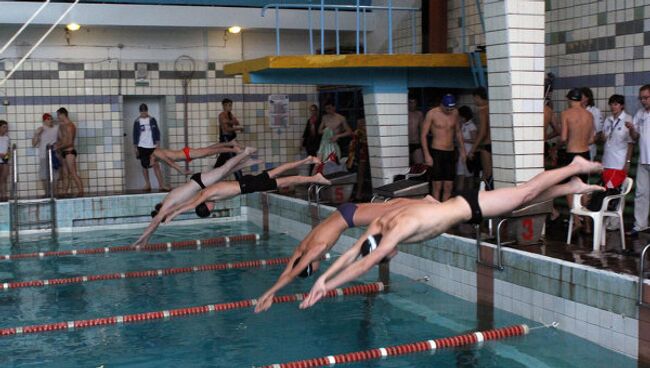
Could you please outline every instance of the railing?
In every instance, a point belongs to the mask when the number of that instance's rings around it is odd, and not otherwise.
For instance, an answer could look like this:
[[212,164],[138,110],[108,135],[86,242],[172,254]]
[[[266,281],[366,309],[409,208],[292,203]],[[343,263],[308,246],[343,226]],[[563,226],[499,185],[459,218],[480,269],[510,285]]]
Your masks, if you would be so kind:
[[334,11],[335,24],[336,54],[340,55],[340,42],[339,11],[343,10],[348,11],[353,11],[356,13],[355,42],[356,54],[361,54],[361,45],[360,38],[363,37],[363,53],[367,54],[367,28],[366,13],[373,11],[387,11],[388,53],[393,55],[393,12],[398,11],[405,12],[409,12],[411,23],[412,49],[412,53],[417,53],[416,46],[416,16],[420,8],[402,7],[393,7],[392,0],[388,0],[388,6],[383,6],[361,5],[359,0],[356,1],[356,5],[327,5],[321,0],[319,4],[279,4],[277,3],[265,5],[262,9],[261,16],[265,16],[266,10],[271,9],[275,10],[276,54],[280,55],[281,51],[280,32],[280,9],[298,9],[307,10],[307,19],[309,34],[310,54],[315,54],[313,33],[314,29],[312,22],[313,18],[312,12],[315,9],[319,10],[320,22],[320,55],[325,54],[325,10]]
[[55,176],[54,169],[53,160],[55,153],[54,146],[48,143],[47,147],[48,167],[48,177],[49,181],[48,184],[49,188],[50,206],[50,216],[52,236],[54,239],[57,235],[56,226],[56,211],[55,188]]
[[638,299],[637,304],[642,307],[650,308],[650,303],[644,303],[644,288],[645,274],[644,274],[646,254],[650,248],[650,243],[643,248],[641,255],[639,268],[638,285]]
[[[12,170],[13,168],[12,178],[10,216],[10,239],[13,245],[18,245],[21,225],[50,225],[51,233],[53,239],[57,237],[56,224],[56,210],[55,187],[55,177],[53,163],[55,152],[52,145],[48,144],[46,147],[47,151],[48,165],[48,185],[46,189],[47,195],[47,199],[26,200],[20,201],[18,197],[18,185],[20,181],[18,170],[18,163],[17,148],[15,144],[12,145]],[[50,216],[48,220],[42,220],[38,219],[32,222],[26,221],[21,222],[20,217],[19,208],[34,205],[41,205],[44,204],[49,204]]]
[[13,204],[10,208],[10,236],[12,244],[18,242],[18,211],[18,204],[17,186],[18,180],[18,170],[17,163],[18,159],[17,154],[17,148],[16,144],[12,144],[11,148],[12,152],[11,156],[12,162],[12,176],[11,197],[11,201]]

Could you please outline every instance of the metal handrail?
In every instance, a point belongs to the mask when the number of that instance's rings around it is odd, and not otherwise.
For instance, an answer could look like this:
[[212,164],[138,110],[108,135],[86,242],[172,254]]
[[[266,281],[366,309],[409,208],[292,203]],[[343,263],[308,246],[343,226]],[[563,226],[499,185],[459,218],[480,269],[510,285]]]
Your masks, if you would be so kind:
[[650,248],[650,244],[647,244],[642,251],[640,260],[638,282],[638,298],[637,305],[643,307],[650,308],[650,303],[644,303],[644,289],[643,287],[645,279],[644,273],[645,265],[646,254]]
[[10,209],[10,222],[11,226],[10,231],[11,239],[12,243],[16,243],[18,240],[18,226],[17,222],[18,220],[17,213],[18,203],[17,186],[19,175],[18,177],[17,156],[17,147],[15,143],[11,147],[12,152],[11,156],[12,164],[12,179],[11,196],[11,200],[13,204]]
[[50,213],[51,227],[52,237],[55,238],[57,234],[56,227],[56,223],[57,219],[56,212],[55,186],[55,179],[53,163],[53,158],[55,154],[54,147],[51,143],[46,146],[48,154],[48,171],[50,202]]
[[355,37],[356,41],[356,54],[360,54],[360,40],[361,14],[363,17],[363,23],[364,55],[367,51],[367,35],[366,12],[374,10],[384,10],[388,12],[387,20],[388,24],[388,53],[393,55],[393,21],[392,17],[393,11],[407,11],[411,13],[412,53],[416,54],[416,37],[415,14],[422,9],[418,8],[408,7],[396,7],[392,6],[392,0],[388,0],[388,6],[359,5],[361,1],[357,0],[356,5],[342,5],[326,4],[321,0],[319,4],[286,4],[274,3],[264,5],[261,10],[261,16],[264,17],[267,9],[275,9],[276,55],[280,55],[280,9],[290,9],[307,10],[307,15],[309,26],[310,50],[310,54],[314,54],[313,39],[312,14],[312,9],[316,7],[320,8],[320,39],[321,47],[320,54],[325,54],[325,10],[334,10],[335,21],[336,55],[340,55],[339,18],[339,10],[346,10],[355,11],[356,21]]

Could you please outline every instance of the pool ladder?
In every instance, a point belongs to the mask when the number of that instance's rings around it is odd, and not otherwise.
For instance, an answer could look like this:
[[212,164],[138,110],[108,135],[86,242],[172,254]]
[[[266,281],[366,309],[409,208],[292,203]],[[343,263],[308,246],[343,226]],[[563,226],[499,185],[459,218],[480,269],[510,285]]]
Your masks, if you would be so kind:
[[[54,180],[53,159],[54,151],[51,145],[47,145],[48,167],[48,178],[49,194],[48,198],[42,199],[34,199],[20,200],[18,197],[18,186],[19,182],[17,146],[13,143],[12,148],[12,179],[10,209],[10,239],[12,244],[15,245],[19,242],[21,227],[25,226],[30,227],[34,226],[49,225],[52,238],[56,238],[57,234],[56,223],[56,200],[54,194],[55,181]],[[26,221],[21,221],[21,217],[20,208],[28,208],[34,206],[38,209],[38,214],[42,204],[46,204],[49,211],[49,216],[46,220]]]
[[641,307],[650,308],[650,303],[644,302],[644,289],[643,287],[645,279],[645,272],[644,274],[646,254],[650,248],[650,243],[644,247],[641,253],[640,263],[639,267],[638,284],[637,289],[638,295],[638,299],[637,304]]

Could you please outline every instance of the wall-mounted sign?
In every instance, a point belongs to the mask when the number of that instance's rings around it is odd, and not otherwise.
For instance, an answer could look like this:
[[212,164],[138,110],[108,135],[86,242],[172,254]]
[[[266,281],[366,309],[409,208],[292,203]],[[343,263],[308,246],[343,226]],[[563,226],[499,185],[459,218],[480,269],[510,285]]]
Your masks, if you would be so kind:
[[289,95],[269,95],[268,100],[268,104],[269,126],[274,129],[279,129],[288,127],[289,123],[290,114],[289,105]]

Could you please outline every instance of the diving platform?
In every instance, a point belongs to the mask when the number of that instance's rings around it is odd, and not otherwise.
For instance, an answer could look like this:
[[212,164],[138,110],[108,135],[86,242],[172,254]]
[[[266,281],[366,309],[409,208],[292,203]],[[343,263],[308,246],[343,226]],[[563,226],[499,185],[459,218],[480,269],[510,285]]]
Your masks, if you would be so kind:
[[409,88],[427,87],[448,88],[475,88],[479,82],[477,72],[484,73],[485,55],[440,53],[436,54],[353,54],[331,55],[303,55],[269,56],[227,64],[223,67],[225,75],[242,75],[243,83],[256,84],[299,84],[322,85],[351,85],[364,86],[397,85]]

